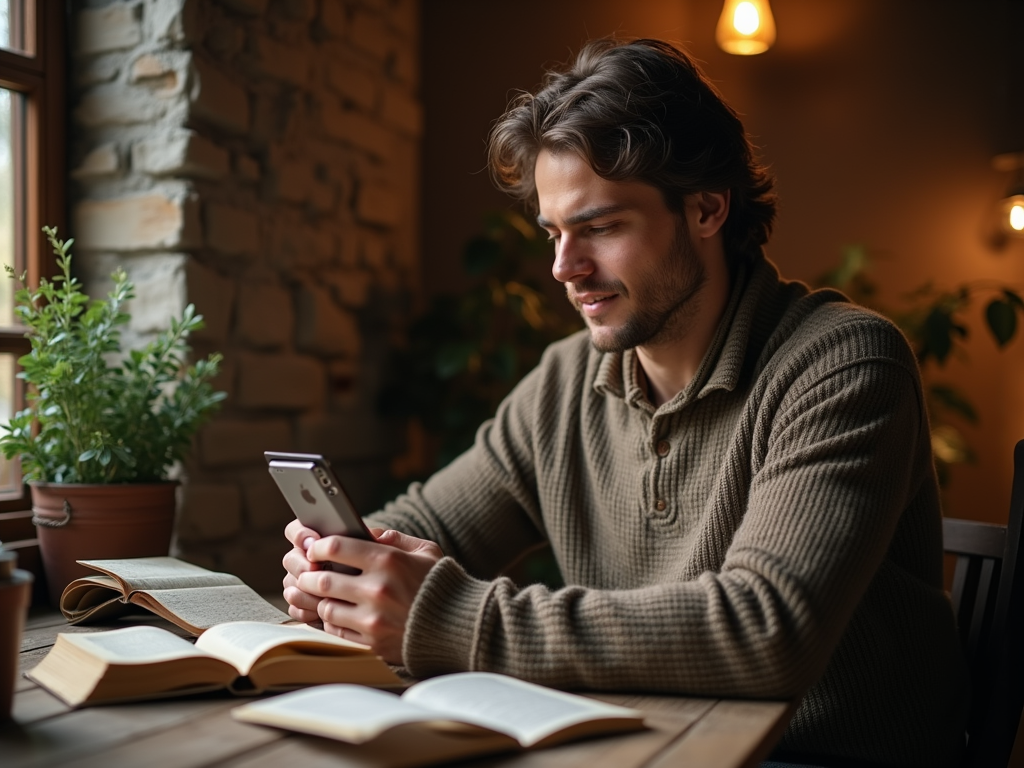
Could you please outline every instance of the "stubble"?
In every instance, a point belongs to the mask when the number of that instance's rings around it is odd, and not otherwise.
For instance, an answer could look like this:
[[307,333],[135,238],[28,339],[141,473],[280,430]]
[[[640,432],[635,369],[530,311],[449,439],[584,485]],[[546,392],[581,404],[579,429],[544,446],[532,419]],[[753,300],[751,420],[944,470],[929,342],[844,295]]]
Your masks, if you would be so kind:
[[[685,221],[680,219],[669,254],[637,283],[631,293],[620,281],[579,283],[575,287],[579,293],[616,293],[634,303],[635,307],[623,323],[610,337],[599,340],[591,332],[591,343],[599,352],[616,353],[640,346],[670,343],[685,337],[691,325],[692,318],[699,312],[701,292],[707,281],[706,271],[689,238]],[[579,301],[569,295],[569,300],[585,319],[591,328],[602,325],[601,321],[586,319]]]

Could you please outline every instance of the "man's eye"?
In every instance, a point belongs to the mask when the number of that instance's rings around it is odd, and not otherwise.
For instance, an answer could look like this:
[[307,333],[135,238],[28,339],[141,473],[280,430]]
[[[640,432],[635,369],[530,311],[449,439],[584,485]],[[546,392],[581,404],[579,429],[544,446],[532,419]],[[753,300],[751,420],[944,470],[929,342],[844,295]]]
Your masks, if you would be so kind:
[[590,234],[599,236],[604,235],[610,233],[614,229],[614,225],[606,225],[604,226],[594,226],[589,229]]

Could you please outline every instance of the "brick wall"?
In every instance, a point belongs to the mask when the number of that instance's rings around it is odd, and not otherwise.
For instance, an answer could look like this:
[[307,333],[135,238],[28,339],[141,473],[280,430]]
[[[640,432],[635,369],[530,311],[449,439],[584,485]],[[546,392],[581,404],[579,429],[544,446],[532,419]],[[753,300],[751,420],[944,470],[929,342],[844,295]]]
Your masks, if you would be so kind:
[[211,568],[233,571],[261,590],[280,585],[281,528],[291,518],[261,459],[263,449],[322,452],[331,457],[358,504],[368,502],[398,446],[397,430],[376,417],[374,401],[386,364],[388,344],[408,320],[408,299],[418,283],[417,206],[421,108],[418,98],[418,0],[74,0],[71,35],[71,227],[78,270],[93,296],[105,292],[114,265],[126,267],[138,290],[126,339],[143,342],[192,301],[208,324],[193,343],[197,353],[224,352],[224,370],[218,385],[230,394],[221,414],[201,432],[182,478],[176,548],[178,555]]

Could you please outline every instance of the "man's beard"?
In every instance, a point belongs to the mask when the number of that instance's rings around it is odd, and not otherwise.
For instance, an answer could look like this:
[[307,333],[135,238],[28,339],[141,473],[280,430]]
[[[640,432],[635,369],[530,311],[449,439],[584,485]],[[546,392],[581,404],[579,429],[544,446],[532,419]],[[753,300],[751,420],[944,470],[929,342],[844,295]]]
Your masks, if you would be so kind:
[[[599,352],[614,353],[647,344],[655,344],[673,341],[686,335],[688,322],[700,308],[697,298],[707,279],[706,270],[689,238],[685,222],[681,217],[668,258],[637,284],[632,295],[620,281],[574,283],[575,293],[616,293],[627,299],[634,298],[635,308],[622,325],[611,337],[599,340],[591,332],[591,342]],[[568,295],[569,300],[583,316],[581,304],[574,296]],[[601,321],[590,320],[591,324],[599,326]]]

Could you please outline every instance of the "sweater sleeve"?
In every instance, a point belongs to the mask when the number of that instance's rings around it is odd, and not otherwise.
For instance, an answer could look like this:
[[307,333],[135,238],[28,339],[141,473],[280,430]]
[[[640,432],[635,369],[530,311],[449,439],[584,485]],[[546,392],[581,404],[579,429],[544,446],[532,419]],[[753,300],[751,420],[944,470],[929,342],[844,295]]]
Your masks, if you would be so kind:
[[486,421],[479,429],[473,446],[423,484],[415,483],[401,496],[367,519],[369,525],[392,528],[437,543],[445,554],[455,559],[477,578],[493,578],[525,552],[546,540],[536,486],[535,461],[529,423],[534,412],[537,372],[526,376],[500,407],[494,419]]
[[[775,402],[759,409],[763,423],[752,424],[755,458],[749,488],[732,496],[745,499],[745,508],[722,511],[741,518],[720,568],[690,579],[625,590],[594,589],[571,585],[556,591],[537,584],[521,589],[507,579],[483,580],[466,564],[467,548],[458,546],[431,571],[415,601],[405,639],[405,661],[416,677],[465,670],[491,670],[562,688],[641,690],[748,697],[788,697],[802,694],[821,675],[844,630],[885,557],[899,520],[930,475],[930,464],[921,460],[927,433],[915,374],[894,360],[867,359],[796,380]],[[461,469],[489,480],[498,469],[477,467]],[[478,458],[485,465],[501,466],[500,453]],[[527,513],[511,528],[523,535]]]

